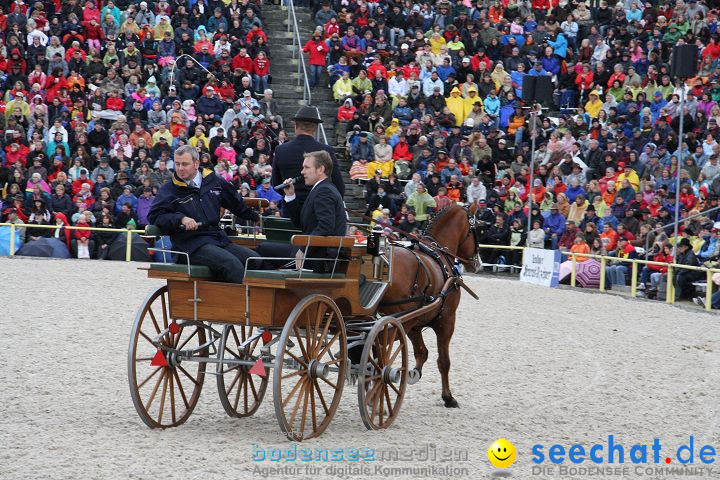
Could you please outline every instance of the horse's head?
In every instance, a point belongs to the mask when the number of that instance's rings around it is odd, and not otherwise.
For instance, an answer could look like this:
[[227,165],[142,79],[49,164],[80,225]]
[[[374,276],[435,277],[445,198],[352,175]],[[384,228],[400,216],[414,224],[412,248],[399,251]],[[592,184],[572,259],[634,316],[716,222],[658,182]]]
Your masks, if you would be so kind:
[[473,205],[464,208],[454,205],[441,211],[428,227],[427,233],[449,252],[456,256],[468,271],[476,272],[480,265],[477,246],[475,214],[477,206]]

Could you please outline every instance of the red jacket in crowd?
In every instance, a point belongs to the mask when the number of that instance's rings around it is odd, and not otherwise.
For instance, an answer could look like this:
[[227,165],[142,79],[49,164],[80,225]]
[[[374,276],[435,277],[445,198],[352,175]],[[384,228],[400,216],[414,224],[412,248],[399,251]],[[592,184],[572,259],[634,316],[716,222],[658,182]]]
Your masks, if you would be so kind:
[[387,69],[382,63],[372,63],[368,68],[368,76],[370,79],[374,79],[377,71],[380,71],[383,78],[386,79],[388,78]]
[[329,51],[327,44],[323,41],[315,41],[311,39],[304,45],[303,51],[309,54],[309,64],[311,65],[326,66],[326,56]]
[[29,153],[29,149],[27,146],[20,144],[18,150],[14,152],[12,150],[12,146],[8,145],[6,148],[6,164],[8,167],[18,163],[24,167],[26,166],[27,157]]
[[96,25],[89,24],[85,26],[85,33],[87,38],[93,40],[104,40],[105,38],[104,32],[100,26],[96,24]]
[[106,108],[110,110],[121,111],[123,110],[124,106],[124,102],[121,97],[114,96],[116,97],[108,97],[107,101],[106,102]]
[[338,121],[352,121],[354,113],[357,109],[357,108],[351,105],[349,108],[344,104],[338,109],[337,118]]
[[242,56],[239,52],[232,60],[232,64],[233,70],[239,68],[248,73],[252,73],[253,65],[253,59],[248,55]]
[[267,58],[260,58],[258,57],[253,60],[253,73],[259,76],[265,76],[269,74],[270,62]]
[[247,44],[252,44],[255,38],[258,37],[263,38],[264,42],[267,43],[268,39],[267,40],[267,36],[264,31],[260,28],[256,29],[258,30],[252,30],[247,34],[246,39]]
[[[74,230],[74,234],[76,239],[80,239],[84,238],[89,240],[92,232],[89,230]],[[75,226],[80,227],[90,227],[90,225],[84,221],[84,219],[78,221]]]
[[409,146],[407,142],[401,139],[394,148],[392,158],[396,161],[404,160],[411,161],[412,159],[412,154]]

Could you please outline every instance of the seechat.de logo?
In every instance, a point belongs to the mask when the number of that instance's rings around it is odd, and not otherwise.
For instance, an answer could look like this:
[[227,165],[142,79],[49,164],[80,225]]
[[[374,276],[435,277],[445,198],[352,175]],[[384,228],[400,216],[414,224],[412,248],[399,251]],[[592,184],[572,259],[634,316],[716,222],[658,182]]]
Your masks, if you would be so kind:
[[683,465],[691,464],[698,461],[706,465],[714,463],[716,451],[712,445],[695,446],[694,436],[690,435],[688,443],[681,445],[676,449],[667,449],[664,453],[660,439],[655,438],[651,444],[634,444],[630,446],[615,442],[614,436],[609,434],[607,443],[599,443],[589,446],[578,444],[574,444],[568,447],[559,444],[555,444],[546,449],[543,444],[535,444],[532,449],[533,456],[531,461],[537,464],[542,464],[548,461],[553,464],[561,464],[566,461],[575,464],[589,463],[598,464],[622,464],[626,463],[639,464],[670,464],[674,462],[678,462]]

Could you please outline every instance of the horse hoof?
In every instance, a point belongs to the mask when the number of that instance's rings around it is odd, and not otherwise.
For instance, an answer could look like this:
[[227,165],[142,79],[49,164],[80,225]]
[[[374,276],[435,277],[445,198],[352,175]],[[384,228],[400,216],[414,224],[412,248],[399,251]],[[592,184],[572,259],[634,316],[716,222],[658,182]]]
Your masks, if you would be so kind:
[[408,372],[408,383],[411,385],[415,384],[421,379],[422,375],[422,371],[417,369],[418,368],[414,368]]
[[457,401],[451,396],[445,396],[443,395],[442,397],[444,401],[444,404],[446,408],[459,408],[459,405]]

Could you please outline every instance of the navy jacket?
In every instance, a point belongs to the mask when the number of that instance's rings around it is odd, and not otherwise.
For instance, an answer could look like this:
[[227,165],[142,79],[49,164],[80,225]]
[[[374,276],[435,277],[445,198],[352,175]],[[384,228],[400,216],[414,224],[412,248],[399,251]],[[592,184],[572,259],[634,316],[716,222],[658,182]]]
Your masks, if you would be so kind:
[[[280,185],[285,179],[294,178],[300,175],[302,169],[303,155],[310,152],[324,150],[330,153],[333,163],[333,170],[331,179],[340,195],[341,199],[344,197],[345,187],[342,177],[340,168],[333,149],[329,146],[316,141],[315,139],[308,135],[300,135],[291,141],[281,145],[276,148],[272,167],[272,174],[271,181],[273,186]],[[311,188],[304,185],[295,185],[297,200],[300,206],[304,203]]]
[[[342,197],[333,184],[328,178],[317,184],[308,195],[306,200],[302,206],[298,203],[298,198],[286,204],[292,221],[305,235],[326,236],[346,236],[347,222]],[[335,258],[338,249],[318,248],[311,248],[305,255],[310,258]],[[317,272],[330,272],[332,268],[331,262],[308,262],[308,267]]]
[[[246,205],[230,183],[219,177],[211,170],[202,170],[203,177],[201,187],[189,187],[186,182],[173,175],[172,181],[163,184],[153,202],[148,213],[148,221],[170,235],[173,245],[177,249],[191,254],[206,243],[224,247],[230,244],[226,234],[219,226],[221,206],[243,219],[256,221],[260,218],[256,212]],[[185,231],[180,228],[182,219],[185,215],[203,224],[197,231]]]

